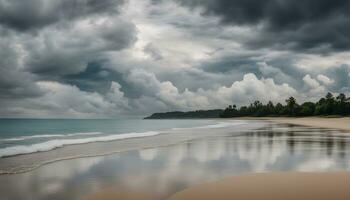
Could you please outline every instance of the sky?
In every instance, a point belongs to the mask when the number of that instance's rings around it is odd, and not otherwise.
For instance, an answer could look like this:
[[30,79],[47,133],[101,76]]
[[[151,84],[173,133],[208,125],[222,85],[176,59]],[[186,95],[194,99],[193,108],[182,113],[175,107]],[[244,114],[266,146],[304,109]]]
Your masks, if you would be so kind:
[[141,117],[157,112],[223,108],[230,104],[246,105],[255,100],[281,102],[290,96],[294,96],[298,102],[315,101],[329,92],[350,94],[350,1],[344,0],[264,0],[78,0],[0,0],[0,117],[69,118],[96,118]]

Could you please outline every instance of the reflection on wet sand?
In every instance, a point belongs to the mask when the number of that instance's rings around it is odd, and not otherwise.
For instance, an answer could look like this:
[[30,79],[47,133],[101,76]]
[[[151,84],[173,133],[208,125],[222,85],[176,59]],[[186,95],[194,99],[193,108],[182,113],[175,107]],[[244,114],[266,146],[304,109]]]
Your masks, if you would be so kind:
[[225,177],[245,173],[271,171],[343,171],[350,170],[349,147],[350,139],[348,135],[332,129],[322,129],[285,125],[272,124],[262,129],[239,135],[223,136],[218,137],[214,136],[189,141],[165,147],[145,149],[112,155],[103,157],[85,158],[59,162],[48,165],[27,173],[21,174],[0,176],[0,190],[3,199],[79,199],[104,188],[117,187],[129,192],[146,191],[155,199],[162,199],[184,188],[200,183],[219,179]]

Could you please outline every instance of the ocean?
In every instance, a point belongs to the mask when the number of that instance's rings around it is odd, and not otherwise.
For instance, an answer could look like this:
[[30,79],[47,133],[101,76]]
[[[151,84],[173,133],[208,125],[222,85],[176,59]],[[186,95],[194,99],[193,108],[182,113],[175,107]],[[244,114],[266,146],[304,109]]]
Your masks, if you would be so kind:
[[212,120],[152,120],[130,119],[0,119],[0,158],[22,154],[26,154],[45,151],[49,151],[63,146],[96,142],[106,142],[116,140],[139,137],[144,137],[157,135],[162,131],[189,128],[211,127],[222,126],[230,126],[230,123],[217,122]]

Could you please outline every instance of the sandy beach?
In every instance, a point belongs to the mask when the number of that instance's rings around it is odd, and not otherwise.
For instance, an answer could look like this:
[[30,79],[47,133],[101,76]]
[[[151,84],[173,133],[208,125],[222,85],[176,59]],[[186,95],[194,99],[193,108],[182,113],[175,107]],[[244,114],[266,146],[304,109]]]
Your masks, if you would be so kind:
[[[302,200],[308,200],[312,199],[323,200],[348,200],[350,197],[350,192],[349,188],[350,182],[350,173],[346,172],[311,173],[289,172],[282,173],[277,172],[273,173],[258,173],[232,177],[224,179],[214,182],[206,183],[183,190],[172,195],[168,200],[192,200],[196,199],[209,200],[215,199],[226,200],[236,199],[241,200],[293,200],[297,199]],[[121,199],[130,200],[152,199],[152,195],[146,192],[140,191],[131,192],[117,187],[113,187],[101,191],[82,200],[117,200]]]
[[224,179],[216,182],[208,183],[187,189],[177,193],[167,200],[189,200],[196,199],[209,200],[214,199],[227,200],[231,199],[244,200],[295,200],[293,199],[306,200],[316,199],[319,200],[345,200],[350,199],[350,192],[349,188],[350,182],[350,173],[341,172],[331,173],[303,173],[290,172],[286,173],[261,173],[245,175]]
[[[349,188],[350,182],[350,172],[345,172],[273,172],[269,173],[252,173],[226,178],[216,181],[202,184],[182,190],[170,196],[168,200],[217,199],[224,200],[228,199],[249,200],[253,200],[257,199],[262,200],[291,200],[293,199],[344,200],[350,199],[350,192]],[[246,120],[261,120],[278,123],[317,127],[333,129],[339,129],[345,131],[350,131],[350,118],[325,118],[315,117],[297,118],[266,117],[262,118],[238,118]],[[118,187],[113,187],[99,192],[86,198],[86,200],[108,199],[152,199],[152,196],[143,192],[131,192],[123,191]]]
[[117,187],[111,187],[103,190],[92,195],[82,199],[83,200],[151,200],[155,199],[155,197],[152,193],[145,191],[137,190],[139,191],[131,191],[126,188],[115,186]]
[[[305,173],[289,172],[287,173],[263,173],[252,174],[234,177],[229,178],[215,182],[201,185],[179,192],[172,196],[169,200],[179,200],[200,199],[204,200],[208,199],[229,199],[252,200],[256,199],[263,200],[281,200],[279,199],[290,200],[294,199],[343,200],[350,199],[350,192],[349,188],[350,182],[350,173],[346,172],[330,173]],[[263,118],[250,118],[256,120],[264,120],[273,122],[316,127],[340,129],[346,131],[350,131],[350,117],[334,118],[311,117],[299,118],[265,117]]]
[[327,128],[338,129],[346,131],[350,131],[350,117],[336,117],[332,118],[328,117],[302,117],[298,118],[292,117],[259,117],[255,118],[239,118],[249,120],[249,119],[256,120],[264,120],[279,123],[284,123],[297,125],[310,126],[323,128]]

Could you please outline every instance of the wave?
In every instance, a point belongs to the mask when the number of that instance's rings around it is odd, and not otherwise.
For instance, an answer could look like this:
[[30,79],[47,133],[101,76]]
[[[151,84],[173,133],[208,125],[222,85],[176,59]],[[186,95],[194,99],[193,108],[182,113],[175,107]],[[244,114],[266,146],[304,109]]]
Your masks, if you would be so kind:
[[81,133],[63,134],[55,134],[39,135],[23,136],[10,138],[6,138],[0,139],[0,141],[20,141],[33,139],[44,138],[62,137],[82,136],[85,135],[99,135],[104,133],[98,132],[88,132],[86,133]]
[[41,152],[48,151],[68,145],[84,144],[88,143],[97,142],[106,142],[116,140],[134,138],[154,136],[159,134],[159,132],[149,131],[151,132],[135,133],[130,133],[104,136],[88,138],[72,139],[57,139],[35,144],[29,145],[21,145],[9,147],[4,148],[0,149],[0,158],[24,154],[28,154],[37,152]]

